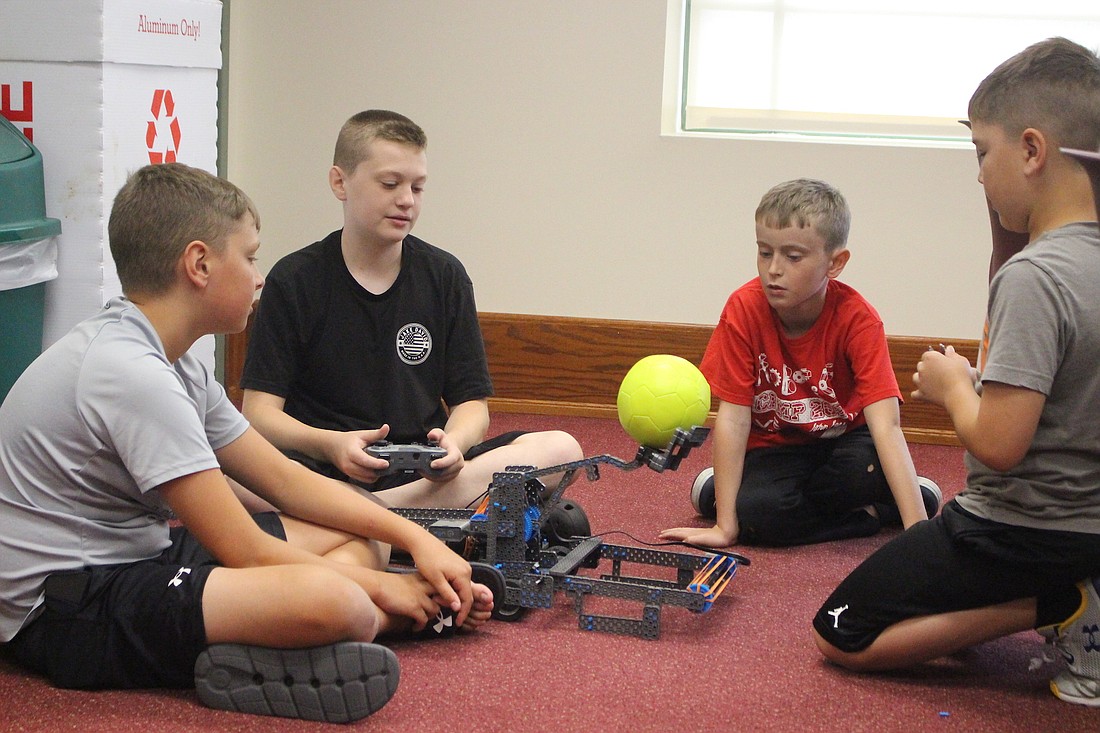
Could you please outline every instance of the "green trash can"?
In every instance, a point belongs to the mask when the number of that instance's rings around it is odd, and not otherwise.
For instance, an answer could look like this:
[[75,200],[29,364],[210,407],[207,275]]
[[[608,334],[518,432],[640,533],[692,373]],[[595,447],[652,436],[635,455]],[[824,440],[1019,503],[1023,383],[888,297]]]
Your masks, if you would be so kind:
[[0,317],[3,321],[0,345],[0,402],[4,399],[24,369],[41,353],[45,299],[45,283],[56,277],[57,244],[55,238],[61,231],[60,220],[45,217],[45,196],[42,157],[39,152],[10,121],[0,115]]

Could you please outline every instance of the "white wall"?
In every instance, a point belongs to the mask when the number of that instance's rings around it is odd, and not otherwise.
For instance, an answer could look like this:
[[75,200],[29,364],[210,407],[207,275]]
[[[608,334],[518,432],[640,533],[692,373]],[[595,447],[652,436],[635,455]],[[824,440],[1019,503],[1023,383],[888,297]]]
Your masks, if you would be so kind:
[[349,115],[366,108],[390,108],[414,118],[429,135],[429,182],[416,234],[459,255],[472,276],[482,311],[714,324],[729,291],[756,274],[753,213],[763,191],[779,181],[802,176],[821,177],[839,186],[853,208],[852,258],[842,278],[863,292],[879,310],[891,335],[976,338],[982,325],[989,246],[988,220],[972,151],[665,137],[660,132],[667,0],[230,0],[227,176],[253,196],[263,217],[261,267],[340,226],[340,210],[325,179],[338,129]]

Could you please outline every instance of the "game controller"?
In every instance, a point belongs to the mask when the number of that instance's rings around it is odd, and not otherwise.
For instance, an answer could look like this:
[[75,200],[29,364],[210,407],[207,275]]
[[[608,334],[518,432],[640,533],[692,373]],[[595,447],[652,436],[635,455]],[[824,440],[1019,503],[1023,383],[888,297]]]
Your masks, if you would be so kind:
[[428,475],[439,474],[438,470],[431,468],[432,461],[446,455],[447,451],[434,442],[401,444],[396,444],[385,441],[378,441],[365,447],[367,453],[373,457],[388,461],[389,465],[377,473],[381,476],[399,473],[418,473]]

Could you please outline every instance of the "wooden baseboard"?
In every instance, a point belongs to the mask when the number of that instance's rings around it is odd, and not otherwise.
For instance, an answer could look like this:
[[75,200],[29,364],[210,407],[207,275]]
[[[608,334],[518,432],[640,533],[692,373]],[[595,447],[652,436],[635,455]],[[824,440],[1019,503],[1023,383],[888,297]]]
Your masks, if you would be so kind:
[[[492,411],[615,418],[618,387],[623,376],[638,359],[656,353],[674,354],[699,364],[712,331],[713,326],[482,312],[479,316],[496,394],[490,401]],[[908,440],[919,443],[958,445],[950,420],[941,408],[907,398],[901,409],[902,426]],[[911,388],[911,374],[928,345],[945,339],[928,337],[891,336],[887,337],[896,375],[905,395]],[[231,398],[239,405],[241,394],[239,382],[247,344],[248,328],[244,332],[226,337],[224,359],[225,386]],[[951,340],[953,347],[974,363],[979,343],[975,340]]]

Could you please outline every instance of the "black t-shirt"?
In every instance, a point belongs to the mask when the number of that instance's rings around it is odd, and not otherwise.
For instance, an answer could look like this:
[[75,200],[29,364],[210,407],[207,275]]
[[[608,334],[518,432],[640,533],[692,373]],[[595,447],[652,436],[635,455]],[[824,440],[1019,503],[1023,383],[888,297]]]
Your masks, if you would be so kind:
[[411,235],[403,241],[401,270],[394,284],[383,294],[374,295],[359,285],[347,269],[340,250],[341,230],[280,260],[267,277],[250,336],[241,387],[285,397],[285,412],[302,422],[318,428],[342,430],[374,429],[387,422],[391,427],[388,439],[395,442],[423,441],[428,430],[446,424],[446,406],[488,397],[492,390],[471,281],[458,258]]

